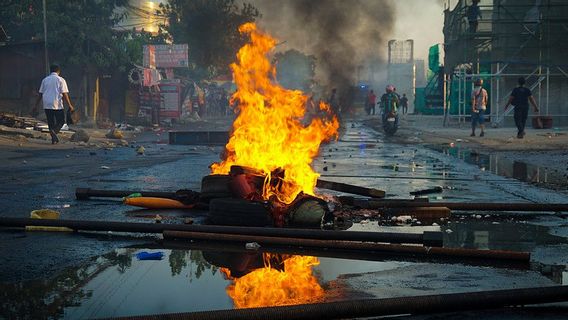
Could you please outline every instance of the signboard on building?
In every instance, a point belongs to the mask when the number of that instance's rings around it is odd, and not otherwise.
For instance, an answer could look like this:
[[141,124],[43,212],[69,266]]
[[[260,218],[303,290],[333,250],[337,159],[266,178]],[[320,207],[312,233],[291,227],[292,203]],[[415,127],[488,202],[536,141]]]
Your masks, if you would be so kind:
[[143,45],[143,66],[149,68],[179,68],[188,67],[188,44],[175,44],[171,45]]
[[169,83],[161,83],[159,87],[162,99],[160,106],[160,116],[163,120],[163,118],[179,118],[181,111],[180,109],[181,105],[180,97],[181,87],[179,83],[171,82]]
[[388,64],[408,63],[412,63],[414,59],[414,44],[413,40],[409,39],[410,40],[390,40],[388,43]]

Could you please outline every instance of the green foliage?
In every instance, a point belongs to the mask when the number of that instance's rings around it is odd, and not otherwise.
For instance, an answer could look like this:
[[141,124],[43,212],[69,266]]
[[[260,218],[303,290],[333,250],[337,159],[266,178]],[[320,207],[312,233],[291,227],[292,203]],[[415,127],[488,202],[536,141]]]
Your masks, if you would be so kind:
[[309,91],[313,83],[313,79],[315,75],[316,59],[313,55],[308,55],[304,54],[299,51],[293,49],[285,52],[280,52],[274,55],[274,59],[277,65],[277,79],[280,84],[289,89],[297,89],[305,91]]
[[[142,57],[142,44],[163,42],[163,37],[159,35],[155,37],[147,33],[138,34],[130,30],[121,30],[116,28],[117,24],[125,19],[127,14],[125,10],[118,10],[130,2],[126,0],[107,0],[103,1],[87,0],[83,1],[55,0],[49,0],[46,7],[48,38],[48,45],[51,62],[57,62],[64,66],[68,65],[93,68],[103,72],[108,71],[125,71],[131,63],[141,63]],[[0,19],[12,41],[23,41],[43,38],[43,13],[41,0],[25,0],[21,1],[5,0],[0,0]]]
[[242,24],[248,22],[254,22],[260,15],[258,10],[250,4],[237,5],[237,1],[233,0],[169,0],[166,4],[160,6],[160,13],[168,16],[168,24],[160,26],[169,36],[174,43],[187,43],[189,47],[189,76],[196,79],[212,78],[229,72],[229,64],[235,60],[236,52],[247,40],[238,33],[238,27]]

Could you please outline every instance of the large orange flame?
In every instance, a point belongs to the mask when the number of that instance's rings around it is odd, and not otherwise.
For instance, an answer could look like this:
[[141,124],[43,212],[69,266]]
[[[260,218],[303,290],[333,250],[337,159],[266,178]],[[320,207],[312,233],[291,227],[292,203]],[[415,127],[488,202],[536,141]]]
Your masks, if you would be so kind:
[[[298,90],[288,90],[277,84],[275,80],[276,70],[267,57],[276,44],[276,40],[258,30],[255,24],[247,23],[238,28],[241,33],[250,34],[250,42],[242,47],[237,54],[238,62],[231,64],[234,80],[238,89],[232,97],[232,102],[237,104],[236,109],[238,116],[233,124],[232,135],[226,147],[226,159],[212,165],[212,174],[228,174],[232,165],[251,167],[262,171],[267,177],[263,192],[263,198],[268,199],[274,195],[278,200],[287,204],[292,202],[300,192],[313,195],[318,176],[311,166],[312,160],[318,153],[321,143],[337,136],[339,125],[337,118],[330,115],[330,107],[324,103],[320,103],[319,108],[327,119],[315,118],[307,125],[301,124],[306,110],[307,95]],[[270,183],[270,174],[277,169],[284,169],[283,182],[278,184]]]
[[[313,266],[319,265],[319,261],[316,257],[300,256],[293,256],[285,259],[283,263],[284,267],[283,270],[278,270],[270,266],[271,254],[265,253],[264,258],[266,267],[258,269],[239,278],[233,279],[233,283],[227,287],[227,292],[234,302],[235,308],[249,308],[256,307],[289,305],[313,302],[320,300],[323,297],[324,291],[313,274],[312,269]],[[222,272],[230,278],[230,271],[223,269]]]

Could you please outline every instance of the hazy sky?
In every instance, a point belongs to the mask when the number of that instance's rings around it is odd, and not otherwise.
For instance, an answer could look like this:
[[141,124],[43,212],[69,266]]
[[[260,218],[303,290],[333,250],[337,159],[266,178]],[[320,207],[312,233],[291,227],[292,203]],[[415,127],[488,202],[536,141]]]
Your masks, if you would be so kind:
[[[391,0],[395,5],[397,10],[394,28],[391,38],[399,40],[413,39],[415,46],[415,58],[420,59],[426,59],[428,54],[428,48],[432,45],[438,43],[443,43],[443,0]],[[386,43],[384,51],[387,52]]]

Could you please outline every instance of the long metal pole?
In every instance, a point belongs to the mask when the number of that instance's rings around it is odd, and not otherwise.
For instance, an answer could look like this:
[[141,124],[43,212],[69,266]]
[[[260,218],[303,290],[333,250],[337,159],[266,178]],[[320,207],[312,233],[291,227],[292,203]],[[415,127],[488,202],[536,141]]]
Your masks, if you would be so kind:
[[486,250],[455,248],[434,247],[410,245],[375,243],[368,243],[352,241],[325,240],[313,239],[270,237],[240,235],[205,233],[201,233],[178,231],[166,231],[162,232],[165,239],[181,239],[194,240],[217,241],[244,242],[256,242],[260,244],[324,248],[348,250],[354,250],[371,251],[392,253],[408,255],[449,258],[452,257],[458,257],[472,259],[489,259],[513,261],[522,261],[526,262],[530,261],[530,252],[523,252],[499,250]]
[[135,193],[139,193],[145,197],[152,197],[165,198],[176,199],[176,192],[143,191],[135,190],[102,190],[86,188],[76,188],[76,199],[81,200],[86,200],[91,197],[114,198],[123,198]]
[[[500,95],[500,77],[501,76],[497,75],[495,84],[496,88],[495,101],[496,102],[494,106],[496,114],[496,119],[492,122],[497,123],[498,123],[499,119],[500,101],[501,96]],[[497,63],[497,74],[501,73],[500,67],[500,63]]]
[[[309,256],[355,260],[378,261],[393,261],[391,260],[414,262],[422,261],[427,262],[457,264],[476,266],[483,266],[499,268],[526,270],[530,268],[530,264],[525,261],[495,260],[493,259],[468,259],[449,257],[423,257],[419,259],[414,255],[405,255],[395,252],[390,253],[381,251],[378,255],[376,251],[355,250],[309,247],[299,247],[275,245],[262,245],[254,252],[261,253],[270,253],[277,254]],[[136,248],[151,250],[165,249],[188,250],[211,251],[234,253],[241,253],[251,254],[250,249],[246,249],[241,243],[237,242],[232,243],[228,242],[218,242],[198,240],[189,241],[165,239],[159,243],[152,242],[132,246]]]
[[[264,319],[284,319],[288,320],[307,319],[338,319],[371,318],[382,316],[430,314],[474,310],[486,310],[509,306],[517,306],[568,301],[568,286],[541,287],[456,293],[359,300],[341,301],[285,306],[273,306],[265,307],[177,313],[121,317],[112,319],[146,320],[163,319],[191,319],[195,320],[204,319],[210,320],[219,319],[249,320]],[[560,308],[559,313],[564,310]]]
[[325,230],[260,227],[241,227],[235,226],[201,225],[137,223],[105,221],[71,220],[60,220],[17,218],[6,218],[0,218],[0,227],[19,227],[32,226],[55,227],[66,227],[74,230],[127,232],[140,233],[162,233],[166,231],[181,231],[204,234],[209,233],[231,235],[237,235],[257,237],[270,237],[315,239],[331,241],[333,240],[348,241],[421,244],[442,245],[442,234],[438,232],[408,233],[386,232],[342,231]]
[[371,209],[392,208],[434,207],[445,207],[451,210],[494,211],[507,211],[536,212],[540,211],[545,212],[557,212],[568,211],[568,204],[540,203],[488,203],[472,202],[468,203],[440,202],[430,202],[426,203],[416,202],[399,202],[377,201],[369,200],[365,208]]
[[546,114],[548,117],[549,113],[549,98],[550,80],[550,67],[547,67],[546,85]]
[[47,76],[49,73],[49,61],[48,54],[47,25],[46,3],[46,0],[42,0],[43,8],[43,16],[44,46],[44,58],[46,74]]
[[462,106],[462,71],[461,67],[459,70],[458,87],[458,125],[461,126]]

